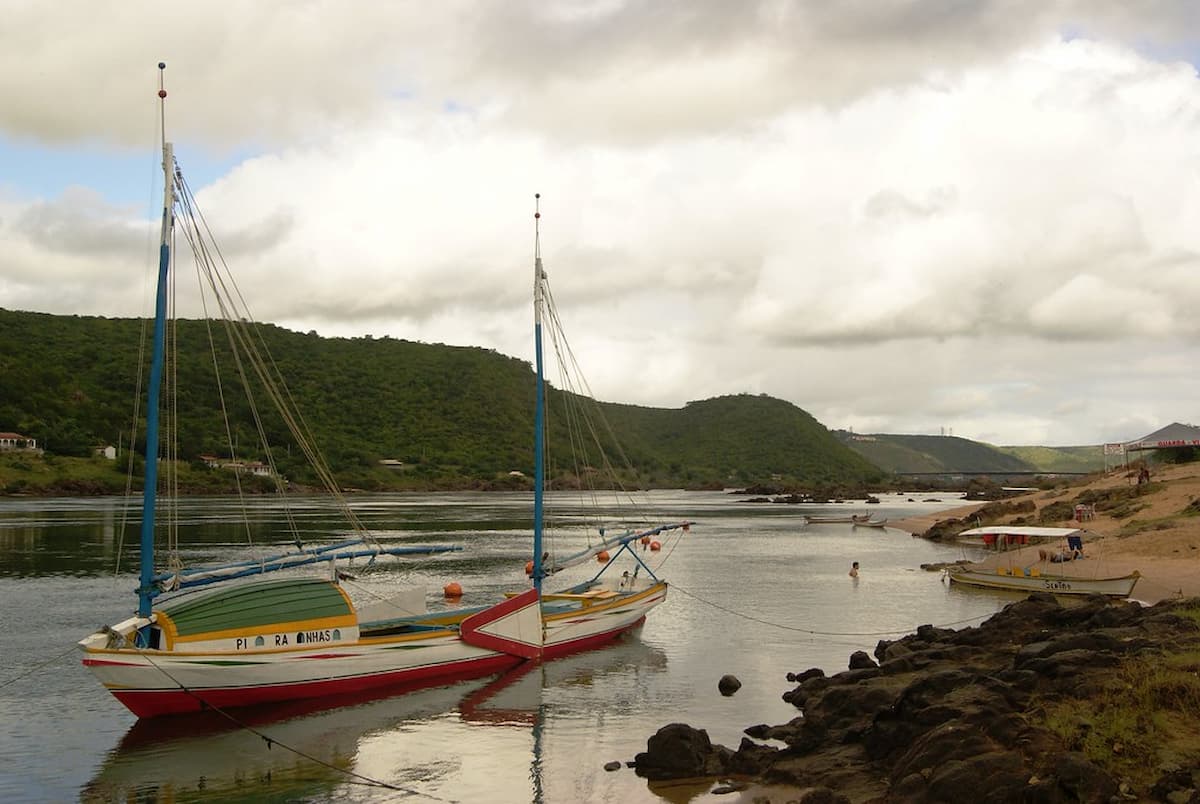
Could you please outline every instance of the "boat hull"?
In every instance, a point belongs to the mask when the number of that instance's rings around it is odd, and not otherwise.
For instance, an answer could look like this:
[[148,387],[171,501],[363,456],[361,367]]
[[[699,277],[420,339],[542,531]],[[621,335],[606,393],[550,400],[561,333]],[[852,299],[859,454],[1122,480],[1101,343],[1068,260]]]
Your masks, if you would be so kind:
[[1124,598],[1131,594],[1140,576],[1137,572],[1124,576],[1105,578],[1092,578],[1057,575],[1003,575],[993,572],[953,568],[946,571],[950,582],[973,587],[1028,592],[1047,592],[1058,595],[1087,595],[1096,594]]
[[[454,627],[424,633],[383,637],[364,637],[347,644],[302,648],[231,652],[188,652],[84,647],[83,663],[134,715],[145,718],[199,711],[208,708],[238,708],[413,685],[457,681],[501,672],[527,660],[517,654],[466,643]],[[547,609],[543,614],[544,641],[538,659],[548,660],[600,646],[642,623],[648,612],[666,599],[667,585],[660,582],[642,591],[565,610]]]

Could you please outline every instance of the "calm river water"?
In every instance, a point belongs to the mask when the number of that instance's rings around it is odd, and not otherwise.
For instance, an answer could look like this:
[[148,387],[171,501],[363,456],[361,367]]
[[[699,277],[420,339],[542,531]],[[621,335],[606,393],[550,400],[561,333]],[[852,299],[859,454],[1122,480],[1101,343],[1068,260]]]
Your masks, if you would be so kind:
[[[627,767],[605,772],[604,763],[631,760],[658,728],[676,720],[706,729],[713,740],[735,749],[745,726],[788,722],[798,711],[781,700],[788,672],[821,666],[828,674],[846,669],[849,654],[924,625],[974,625],[1014,598],[952,589],[919,564],[965,557],[962,548],[932,544],[899,531],[803,524],[802,513],[865,513],[862,503],[822,506],[750,504],[722,493],[655,492],[649,500],[665,517],[694,519],[696,526],[650,562],[674,586],[667,602],[652,612],[643,628],[610,647],[493,677],[315,710],[295,707],[245,715],[249,729],[201,718],[138,722],[83,669],[74,643],[100,625],[124,619],[135,606],[136,551],[127,551],[117,567],[125,501],[118,499],[0,499],[0,801],[248,801],[673,802],[722,800],[703,785],[651,786]],[[431,608],[440,605],[443,584],[457,580],[465,590],[464,603],[484,603],[525,584],[523,569],[529,550],[529,497],[521,494],[414,494],[354,496],[355,513],[390,540],[462,545],[465,550],[362,576],[355,583],[373,593],[424,585]],[[248,536],[236,499],[183,500],[181,537],[192,560],[237,558]],[[341,526],[328,501],[309,499],[291,513],[312,542],[329,541]],[[916,495],[886,495],[869,513],[893,519],[961,505],[957,494],[935,503]],[[254,541],[266,542],[286,514],[273,499],[252,500]],[[716,682],[728,672],[744,685],[731,698],[719,695]],[[590,565],[567,571],[580,581],[596,570]],[[857,581],[846,574],[853,559],[863,566]]]

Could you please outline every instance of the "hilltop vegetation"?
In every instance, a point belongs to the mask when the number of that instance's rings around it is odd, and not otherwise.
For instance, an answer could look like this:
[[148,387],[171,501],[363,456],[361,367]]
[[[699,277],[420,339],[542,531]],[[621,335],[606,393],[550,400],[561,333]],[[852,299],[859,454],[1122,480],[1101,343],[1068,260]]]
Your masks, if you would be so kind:
[[[366,489],[518,487],[532,471],[533,374],[528,363],[486,349],[425,344],[387,338],[326,338],[261,324],[257,330],[339,484]],[[47,478],[83,472],[87,488],[121,483],[119,466],[91,458],[92,448],[106,443],[128,448],[144,323],[140,320],[66,316],[0,310],[0,428],[35,438],[47,451],[46,460],[10,456],[0,463],[0,491],[47,489]],[[738,395],[693,402],[678,410],[605,403],[598,406],[613,432],[597,431],[598,440],[619,468],[621,483],[652,487],[721,486],[759,482],[864,484],[882,481],[884,473],[845,446],[808,414],[787,402],[763,396]],[[236,458],[263,461],[254,414],[244,395],[227,384],[219,387],[211,378],[210,336],[218,359],[228,362],[230,350],[223,331],[209,332],[204,321],[178,321],[179,361],[168,372],[179,378],[179,461],[188,463],[197,488],[212,484],[199,455],[230,456],[222,409],[227,409]],[[550,455],[564,459],[551,478],[560,483],[578,482],[581,474],[603,469],[597,453],[572,454],[560,412],[568,399],[553,387],[548,393]],[[260,422],[280,472],[297,483],[314,481],[282,422]]]
[[1003,452],[1019,459],[1041,471],[1050,472],[1066,472],[1085,473],[1098,471],[1104,468],[1104,460],[1103,445],[1092,446],[1049,447],[1035,446],[1013,446],[997,447]]
[[865,435],[836,430],[836,435],[849,447],[883,470],[894,474],[929,473],[989,472],[998,474],[1036,472],[1090,472],[1102,469],[1104,465],[1102,446],[1066,447],[999,447],[954,436],[877,434]]

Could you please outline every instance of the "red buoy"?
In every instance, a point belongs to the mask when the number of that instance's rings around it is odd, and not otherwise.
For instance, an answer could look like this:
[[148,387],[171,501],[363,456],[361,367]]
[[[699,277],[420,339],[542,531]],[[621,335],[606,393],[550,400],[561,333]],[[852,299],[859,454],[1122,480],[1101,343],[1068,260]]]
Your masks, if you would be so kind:
[[602,563],[610,560],[610,557],[607,551],[601,551],[596,555],[597,561]]
[[656,540],[650,543],[650,551],[659,551],[661,548],[661,543]]
[[535,563],[531,560],[526,563],[525,568],[525,573],[527,576],[531,576],[533,571],[534,564]]
[[443,592],[445,598],[458,598],[462,596],[463,592],[461,585],[456,582],[450,582],[444,586]]

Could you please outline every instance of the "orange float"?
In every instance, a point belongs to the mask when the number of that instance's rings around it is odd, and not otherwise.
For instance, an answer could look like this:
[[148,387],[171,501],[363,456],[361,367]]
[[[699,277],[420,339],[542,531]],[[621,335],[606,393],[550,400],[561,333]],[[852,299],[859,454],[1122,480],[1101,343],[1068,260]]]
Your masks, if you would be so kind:
[[534,562],[530,559],[525,566],[525,573],[528,577],[532,575]]
[[608,552],[603,550],[596,554],[597,561],[601,563],[609,561],[610,557]]
[[659,551],[661,548],[661,543],[656,540],[650,543],[650,551]]
[[443,591],[445,598],[457,598],[462,596],[463,592],[461,585],[456,582],[450,582],[444,586]]

